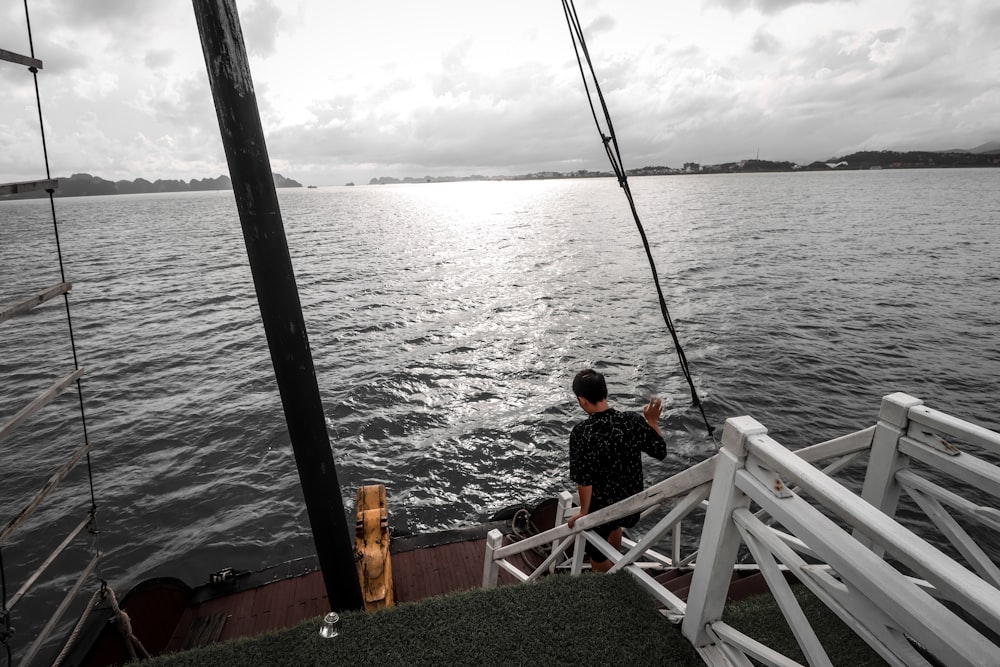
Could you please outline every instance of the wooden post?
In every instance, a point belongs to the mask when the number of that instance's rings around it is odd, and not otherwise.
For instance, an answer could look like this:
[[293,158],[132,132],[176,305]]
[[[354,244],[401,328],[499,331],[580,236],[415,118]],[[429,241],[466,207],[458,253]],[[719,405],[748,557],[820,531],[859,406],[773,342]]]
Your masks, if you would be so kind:
[[[899,452],[899,440],[906,432],[909,421],[908,414],[910,408],[921,405],[922,401],[903,393],[895,393],[883,397],[878,420],[873,437],[871,451],[861,494],[862,498],[889,516],[894,516],[901,489],[896,479],[896,473],[908,466],[908,457]],[[854,537],[864,544],[873,548],[881,556],[884,551],[878,547],[872,547],[871,541],[859,531],[855,530]]]
[[682,625],[682,633],[694,646],[703,646],[711,642],[712,638],[706,630],[707,625],[721,618],[733,569],[742,539],[732,516],[734,509],[749,506],[751,499],[737,489],[735,482],[737,472],[745,466],[747,453],[745,443],[750,436],[767,433],[767,429],[749,416],[729,418],[725,424],[721,448],[717,456],[715,472],[701,537],[697,562],[688,595],[686,612]]
[[353,545],[334,462],[296,284],[281,217],[237,11],[234,0],[192,0],[205,60],[261,313],[318,556],[331,608],[336,611],[363,608],[362,597],[355,566]]
[[383,484],[361,486],[357,491],[356,514],[356,546],[357,566],[366,612],[394,606],[394,587],[390,551],[390,536],[388,526],[388,512],[386,490]]

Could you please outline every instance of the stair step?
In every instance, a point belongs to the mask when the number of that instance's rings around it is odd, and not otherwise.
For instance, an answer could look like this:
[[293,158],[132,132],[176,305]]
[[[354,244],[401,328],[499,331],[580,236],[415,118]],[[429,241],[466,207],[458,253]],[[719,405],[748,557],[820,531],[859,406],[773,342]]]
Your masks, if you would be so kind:
[[[738,601],[757,594],[768,592],[769,588],[763,576],[758,572],[743,573],[735,570],[732,575],[727,594],[727,602]],[[655,580],[680,598],[686,601],[694,575],[693,571],[670,570],[656,576]]]

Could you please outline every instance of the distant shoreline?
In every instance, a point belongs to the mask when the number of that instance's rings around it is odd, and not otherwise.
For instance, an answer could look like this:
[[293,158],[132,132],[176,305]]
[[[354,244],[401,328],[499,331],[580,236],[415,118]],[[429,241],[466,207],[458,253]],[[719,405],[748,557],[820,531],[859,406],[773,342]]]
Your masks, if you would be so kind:
[[[401,178],[389,177],[372,178],[368,185],[417,184],[433,183],[489,181],[493,182],[539,180],[562,180],[588,178],[616,178],[613,172],[596,172],[586,171],[569,173],[549,172],[511,176],[447,176],[405,177]],[[681,170],[659,171],[654,168],[628,169],[626,175],[630,177],[673,175],[680,176],[702,174],[783,173],[884,170],[881,167],[854,167],[815,169],[801,167],[797,169],[735,169],[731,170],[709,169],[687,172]],[[884,167],[885,170],[942,169],[965,169],[1000,168],[1000,163],[991,165],[969,165],[957,166],[937,165],[894,167]]]
[[[627,176],[798,172],[815,172],[944,168],[1000,168],[1000,151],[993,150],[985,153],[973,153],[966,151],[933,152],[929,151],[866,151],[804,165],[755,159],[708,165],[685,163],[683,167],[651,166],[626,170]],[[222,175],[217,178],[195,179],[188,182],[180,180],[159,180],[152,182],[145,179],[110,181],[88,174],[74,174],[67,178],[58,178],[59,186],[53,195],[57,197],[233,190],[229,176]],[[456,182],[548,180],[590,178],[614,178],[615,174],[610,171],[579,170],[571,172],[546,171],[512,176],[485,176],[481,175],[404,177],[374,177],[368,185],[410,184]],[[45,190],[16,194],[0,195],[0,201],[46,197]],[[302,184],[279,174],[272,174],[276,188],[303,188]]]
[[[63,197],[138,194],[153,194],[177,192],[222,191],[233,189],[229,176],[221,175],[216,178],[194,179],[187,181],[172,179],[159,179],[152,182],[145,179],[110,181],[85,173],[78,173],[68,177],[57,177],[58,187],[52,192],[55,197]],[[28,199],[45,197],[48,191],[36,189],[28,192],[0,196],[0,200],[9,199]],[[302,184],[278,174],[271,174],[276,188],[296,187],[301,188]]]
[[[728,173],[811,172],[884,169],[960,168],[1000,167],[1000,151],[977,153],[962,151],[939,152],[921,151],[898,152],[892,151],[864,151],[824,161],[817,161],[805,166],[786,161],[780,162],[755,159],[708,165],[696,163],[685,163],[681,169],[664,166],[651,166],[625,170],[628,176],[710,174]],[[472,176],[379,177],[370,179],[369,185],[473,181],[504,181],[615,177],[614,172],[580,170],[572,172],[539,172],[515,176]]]

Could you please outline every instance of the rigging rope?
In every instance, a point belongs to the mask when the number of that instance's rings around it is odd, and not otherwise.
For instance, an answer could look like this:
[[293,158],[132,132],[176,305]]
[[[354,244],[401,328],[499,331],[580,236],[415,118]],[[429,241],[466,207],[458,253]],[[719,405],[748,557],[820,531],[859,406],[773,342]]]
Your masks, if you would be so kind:
[[[714,439],[714,427],[710,425],[700,398],[697,393],[686,358],[667,307],[646,233],[642,224],[629,186],[618,143],[613,127],[611,116],[596,76],[573,0],[562,0],[563,8],[591,112],[606,152],[618,181],[625,194],[644,247],[646,255],[652,274],[662,317],[672,338],[678,358],[680,367],[690,389],[693,406],[698,407],[709,436]],[[599,100],[607,130],[605,134],[597,114],[591,89],[591,83]],[[584,68],[585,59],[589,73],[589,80]]]
[[105,581],[101,581],[101,586],[91,597],[84,611],[64,645],[63,649],[53,662],[51,667],[58,667],[65,658],[84,625],[91,612],[96,609],[99,599],[106,598],[112,610],[115,623],[121,632],[132,661],[138,660],[139,658],[148,659],[150,655],[132,629],[131,620],[127,613],[120,607],[114,591]]
[[[51,172],[48,155],[38,80],[38,69],[32,66],[28,68],[32,74],[33,78],[45,169],[47,179],[51,179]],[[59,234],[59,230],[54,201],[54,189],[46,189],[48,195],[58,258],[61,282],[66,282],[66,277],[64,263]],[[71,316],[68,292],[64,292],[63,297],[66,313],[70,343],[75,370],[79,370],[79,364]],[[79,378],[76,382],[84,441],[89,442],[81,381]],[[97,508],[94,488],[90,452],[86,455],[91,502],[91,512],[95,513]],[[31,59],[35,59],[33,40],[28,4],[28,0],[24,0],[24,7]]]
[[[37,68],[32,66],[28,68],[33,78],[46,176],[47,179],[51,179],[51,171],[49,162],[42,110]],[[59,234],[59,230],[54,201],[54,189],[50,188],[46,190],[48,195],[59,266],[61,282],[67,282]],[[68,292],[63,292],[63,298],[65,307],[71,351],[75,370],[80,370],[71,315]],[[90,451],[86,455],[91,505],[90,512],[92,516],[92,534],[97,535],[96,515],[97,508]],[[76,383],[84,442],[89,443],[81,379],[77,379]],[[24,0],[24,7],[30,56],[35,58],[28,0]]]
[[0,643],[4,646],[6,654],[7,665],[13,665],[12,655],[9,640],[13,630],[10,625],[10,613],[7,607],[7,597],[6,582],[3,564],[3,554],[2,547],[0,547]]
[[[6,650],[7,663],[12,665],[12,655],[9,641],[13,631],[10,625],[10,611],[7,607],[7,596],[5,572],[1,549],[0,551],[0,642]],[[98,531],[96,521],[97,506],[94,485],[92,464],[89,450],[86,456],[90,501],[88,530],[92,536],[94,552],[99,556],[100,550],[97,540]],[[51,175],[38,78],[38,69],[34,66],[28,66],[33,78],[46,178],[51,181]],[[54,188],[46,188],[56,244],[61,283],[67,282],[59,235],[59,230],[54,201]],[[68,292],[63,292],[63,298],[65,307],[70,344],[75,371],[80,369],[71,316]],[[77,379],[76,384],[84,442],[89,445],[89,441],[81,380]],[[32,60],[36,60],[35,55],[28,0],[23,0],[30,56]],[[107,587],[102,584],[102,591]]]

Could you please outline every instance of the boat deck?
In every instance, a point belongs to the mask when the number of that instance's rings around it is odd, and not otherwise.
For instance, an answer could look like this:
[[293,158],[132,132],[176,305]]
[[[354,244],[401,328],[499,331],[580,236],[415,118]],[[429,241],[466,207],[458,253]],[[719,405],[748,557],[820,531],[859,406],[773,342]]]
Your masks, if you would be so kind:
[[[232,573],[220,580],[192,589],[178,580],[167,578],[145,580],[128,593],[122,604],[131,616],[133,628],[147,650],[155,656],[243,637],[250,637],[294,626],[330,611],[325,584],[315,558],[309,557],[256,572]],[[391,553],[395,603],[400,604],[481,587],[488,530],[499,527],[508,540],[517,539],[508,523],[497,521],[464,528],[392,539]],[[93,639],[81,643],[62,664],[78,667],[91,667],[120,664],[130,659],[123,638],[106,617],[91,616]],[[669,572],[657,578],[684,600],[690,583],[691,572]],[[731,592],[735,598],[766,590],[766,583],[758,576],[732,581]],[[510,559],[523,571],[532,571],[545,557],[528,550],[524,555]],[[502,586],[518,581],[502,569],[497,582]]]
[[[304,620],[316,617],[329,611],[328,599],[321,571],[313,571],[200,602],[185,609],[166,646],[166,651],[171,652],[235,638],[251,636],[296,625]],[[485,547],[485,537],[464,538],[458,533],[451,540],[424,546],[418,540],[404,541],[393,549],[392,562],[395,600],[397,604],[416,601],[449,593],[481,587]],[[515,583],[515,579],[504,571],[500,579],[500,584]]]

